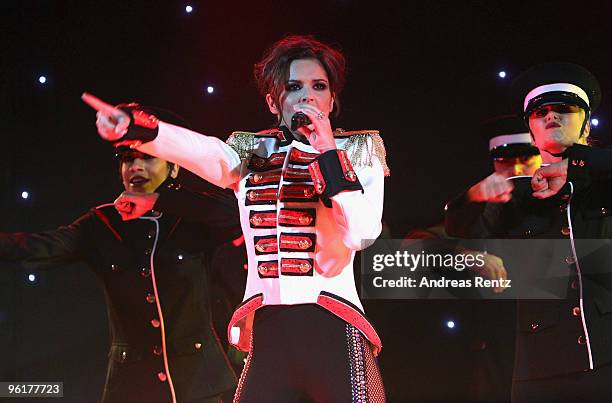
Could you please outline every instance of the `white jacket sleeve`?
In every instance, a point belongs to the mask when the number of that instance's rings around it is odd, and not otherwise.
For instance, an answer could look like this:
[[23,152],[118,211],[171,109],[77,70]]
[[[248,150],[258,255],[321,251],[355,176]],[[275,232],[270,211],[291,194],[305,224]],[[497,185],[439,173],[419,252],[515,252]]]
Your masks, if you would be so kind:
[[315,189],[321,196],[324,205],[332,208],[332,215],[338,232],[345,246],[352,250],[360,250],[370,245],[380,234],[382,227],[382,217],[384,190],[384,176],[390,173],[386,165],[384,145],[378,132],[350,132],[349,138],[339,139],[338,150],[328,151],[320,155],[309,166]]
[[377,157],[372,156],[372,166],[362,166],[354,169],[363,188],[363,192],[357,190],[341,192],[331,197],[333,213],[344,243],[349,249],[360,250],[370,246],[381,233],[384,191],[384,171],[381,163]]
[[174,163],[194,173],[213,184],[225,188],[235,188],[240,179],[241,159],[234,149],[221,140],[215,137],[203,135],[187,129],[159,121],[159,128],[157,137],[152,141],[142,144],[136,148],[140,151]]

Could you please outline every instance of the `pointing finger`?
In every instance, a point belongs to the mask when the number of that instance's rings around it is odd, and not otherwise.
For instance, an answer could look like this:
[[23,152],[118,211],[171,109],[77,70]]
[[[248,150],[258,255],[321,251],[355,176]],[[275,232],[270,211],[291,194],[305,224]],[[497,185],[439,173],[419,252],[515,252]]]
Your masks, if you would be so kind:
[[109,113],[107,114],[111,114],[117,109],[111,105],[106,103],[93,95],[85,92],[81,96],[82,100],[91,107],[97,111],[104,112]]

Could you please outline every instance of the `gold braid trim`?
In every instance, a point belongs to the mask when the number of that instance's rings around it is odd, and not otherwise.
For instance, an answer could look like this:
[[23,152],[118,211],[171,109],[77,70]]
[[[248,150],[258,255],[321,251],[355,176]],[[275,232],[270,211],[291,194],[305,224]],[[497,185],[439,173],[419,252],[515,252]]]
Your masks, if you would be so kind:
[[234,149],[239,156],[241,160],[249,159],[255,148],[255,133],[247,132],[243,132],[237,131],[232,133],[226,142],[232,149]]
[[[354,167],[363,166],[363,165],[372,166],[372,157],[373,155],[377,157],[382,165],[385,176],[390,176],[390,170],[386,162],[386,152],[382,138],[380,136],[378,131],[372,130],[366,131],[356,131],[346,132],[348,131],[337,132],[335,136],[348,136],[345,147],[346,150],[352,150],[349,156],[351,163]],[[364,148],[365,150],[365,162],[364,159]],[[371,143],[367,140],[371,138]]]

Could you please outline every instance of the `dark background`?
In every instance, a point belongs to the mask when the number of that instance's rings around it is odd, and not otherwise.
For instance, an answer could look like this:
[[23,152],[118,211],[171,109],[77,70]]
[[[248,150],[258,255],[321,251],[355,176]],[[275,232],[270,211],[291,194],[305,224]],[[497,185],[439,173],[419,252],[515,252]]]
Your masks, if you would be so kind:
[[[274,123],[252,80],[252,67],[266,47],[287,33],[310,34],[343,47],[349,62],[348,82],[342,97],[343,111],[335,126],[350,129],[379,129],[386,144],[392,176],[387,179],[384,219],[395,238],[401,238],[412,228],[430,225],[441,219],[444,202],[491,171],[485,144],[475,133],[482,120],[507,110],[504,100],[513,77],[532,64],[548,61],[569,61],[583,64],[598,77],[604,90],[602,107],[594,114],[602,122],[592,133],[606,146],[610,112],[609,92],[612,88],[610,12],[605,2],[524,1],[398,2],[343,0],[227,2],[173,1],[25,1],[13,6],[3,5],[0,67],[0,173],[1,231],[35,231],[68,223],[92,206],[112,201],[121,189],[111,149],[95,133],[95,113],[78,98],[86,90],[111,103],[134,101],[175,110],[201,132],[225,139],[232,130],[261,130]],[[492,375],[506,376],[511,367],[511,359],[492,360],[496,353],[485,339],[502,346],[503,357],[511,357],[511,320],[500,320],[507,306],[455,301],[366,301],[366,309],[383,337],[382,368],[390,401],[473,401],[506,399],[503,386],[487,392],[485,378]],[[92,402],[99,399],[104,377],[108,333],[101,291],[85,266],[75,265],[40,274],[34,284],[26,280],[28,274],[3,265],[0,276],[0,380],[65,381],[65,402]],[[458,323],[452,331],[444,326],[449,318]],[[37,82],[40,74],[48,77],[45,86]],[[195,8],[190,15],[183,10],[188,3]],[[502,80],[496,74],[503,69],[509,76]],[[24,189],[31,194],[27,201],[20,197]],[[205,92],[207,85],[214,85],[214,95]]]

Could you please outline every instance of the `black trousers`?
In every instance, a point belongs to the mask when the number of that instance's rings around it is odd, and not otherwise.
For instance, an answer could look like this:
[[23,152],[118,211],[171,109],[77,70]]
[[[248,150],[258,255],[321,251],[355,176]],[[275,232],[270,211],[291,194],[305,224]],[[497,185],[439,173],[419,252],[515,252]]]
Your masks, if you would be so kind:
[[512,394],[512,403],[583,403],[608,403],[612,402],[612,365],[609,364],[595,369],[595,370],[535,380],[517,381],[513,381]]
[[317,305],[308,304],[291,306],[268,306],[256,311],[250,352],[239,382],[234,402],[246,403],[251,402],[280,402],[287,403],[303,401],[326,402],[385,402],[384,389],[380,373],[369,343],[355,328]]

